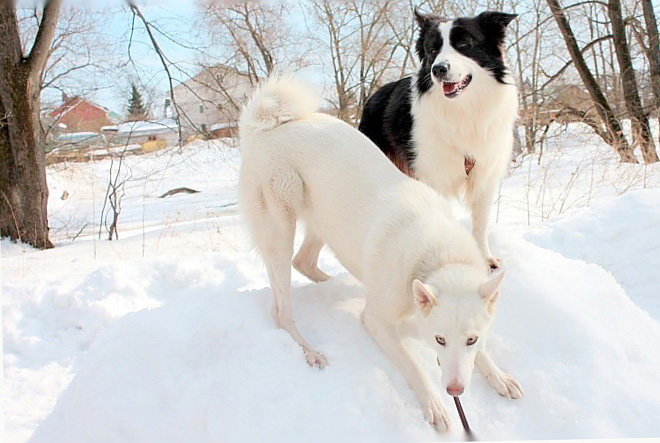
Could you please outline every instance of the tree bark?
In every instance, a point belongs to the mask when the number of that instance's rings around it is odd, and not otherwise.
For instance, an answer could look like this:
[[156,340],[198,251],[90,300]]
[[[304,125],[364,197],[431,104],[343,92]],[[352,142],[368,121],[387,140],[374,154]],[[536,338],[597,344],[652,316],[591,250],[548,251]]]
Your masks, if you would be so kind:
[[48,198],[45,165],[44,135],[40,120],[40,81],[56,26],[61,0],[52,0],[45,3],[41,24],[30,53],[26,58],[22,52],[15,9],[11,2],[3,2],[0,6],[0,33],[6,41],[0,46],[0,236],[7,236],[42,249],[53,247],[48,236],[47,202]]
[[546,0],[561,33],[574,65],[595,106],[602,123],[605,127],[609,144],[613,147],[620,157],[622,162],[635,163],[639,163],[635,156],[625,137],[621,124],[615,115],[605,96],[586,63],[578,46],[574,35],[563,9],[558,0]]
[[[648,36],[648,47],[643,47],[647,59],[649,64],[649,71],[655,102],[655,110],[660,128],[660,39],[658,33],[658,27],[653,5],[651,0],[641,0],[646,28]],[[660,135],[659,142],[660,144]]]
[[625,105],[630,119],[633,138],[641,150],[644,162],[648,164],[659,161],[652,136],[648,118],[644,111],[639,94],[638,87],[629,47],[626,37],[624,21],[622,16],[620,0],[608,0],[608,13],[611,22],[614,45],[621,77]]

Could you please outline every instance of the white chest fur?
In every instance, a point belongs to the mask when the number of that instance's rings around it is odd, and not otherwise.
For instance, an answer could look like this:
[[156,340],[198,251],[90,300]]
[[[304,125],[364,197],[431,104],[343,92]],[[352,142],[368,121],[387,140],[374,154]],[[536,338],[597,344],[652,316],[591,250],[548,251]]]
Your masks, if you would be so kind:
[[492,172],[498,175],[502,173],[511,155],[513,136],[513,127],[517,114],[517,91],[514,85],[491,84],[490,87],[472,85],[472,90],[455,99],[449,99],[443,96],[440,88],[434,88],[427,93],[420,96],[413,95],[413,105],[412,110],[414,121],[412,134],[416,156],[414,168],[417,177],[435,188],[444,195],[456,195],[468,177],[465,172],[465,155],[473,158],[481,174]]

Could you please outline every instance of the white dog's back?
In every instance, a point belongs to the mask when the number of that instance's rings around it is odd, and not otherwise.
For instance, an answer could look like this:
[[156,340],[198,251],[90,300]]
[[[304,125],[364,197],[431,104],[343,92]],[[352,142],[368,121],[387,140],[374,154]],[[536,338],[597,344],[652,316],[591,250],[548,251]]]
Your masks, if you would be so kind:
[[427,186],[412,180],[399,172],[368,138],[341,120],[316,112],[316,98],[299,84],[287,79],[270,80],[251,100],[241,118],[241,131],[242,161],[239,190],[244,215],[252,231],[259,230],[263,214],[253,211],[255,200],[264,205],[280,205],[316,232],[333,250],[342,264],[359,279],[362,274],[363,246],[375,219],[384,216],[393,205],[398,210],[419,204],[428,206],[428,199],[434,200],[445,217],[449,210],[443,199]]

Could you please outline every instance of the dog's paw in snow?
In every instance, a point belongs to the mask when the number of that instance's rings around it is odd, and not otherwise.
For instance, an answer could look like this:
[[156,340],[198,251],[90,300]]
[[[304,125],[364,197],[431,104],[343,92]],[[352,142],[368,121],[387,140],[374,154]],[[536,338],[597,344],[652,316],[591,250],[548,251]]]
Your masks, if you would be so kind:
[[327,364],[327,360],[321,353],[311,350],[305,350],[305,358],[308,364],[313,367],[317,367],[322,370]]
[[494,257],[490,257],[486,260],[491,270],[496,270],[500,268],[502,264],[502,260],[500,258]]
[[444,406],[439,399],[431,397],[424,402],[424,414],[427,421],[430,424],[439,432],[447,432],[451,427],[451,422]]
[[486,377],[490,383],[501,396],[513,399],[519,399],[523,397],[523,390],[521,386],[514,377],[507,373],[502,371],[498,372],[494,372]]

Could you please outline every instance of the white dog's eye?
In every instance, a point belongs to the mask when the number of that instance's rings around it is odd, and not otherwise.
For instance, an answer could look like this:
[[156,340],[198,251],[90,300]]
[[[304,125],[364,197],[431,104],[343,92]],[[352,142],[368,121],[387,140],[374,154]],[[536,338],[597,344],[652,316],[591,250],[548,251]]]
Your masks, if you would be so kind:
[[445,346],[446,344],[444,337],[439,336],[435,336],[436,341],[440,344],[440,345]]
[[466,343],[468,347],[469,346],[474,345],[476,343],[478,339],[478,337],[474,336],[475,337],[470,337],[468,338]]

